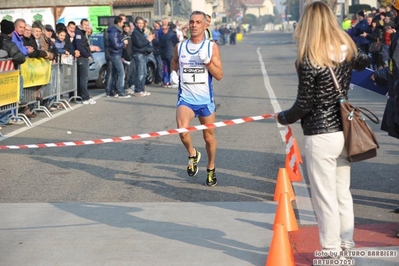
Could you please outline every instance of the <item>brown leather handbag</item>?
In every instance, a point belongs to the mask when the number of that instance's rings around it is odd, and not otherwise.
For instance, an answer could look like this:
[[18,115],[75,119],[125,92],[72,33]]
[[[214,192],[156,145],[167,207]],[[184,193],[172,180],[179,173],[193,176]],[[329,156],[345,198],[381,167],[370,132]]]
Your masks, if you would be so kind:
[[375,134],[366,122],[365,117],[369,118],[373,123],[378,124],[379,120],[377,116],[367,109],[362,107],[356,107],[350,104],[345,98],[342,93],[342,91],[332,67],[328,67],[332,76],[335,87],[339,92],[340,96],[340,107],[342,124],[346,147],[348,155],[348,160],[351,162],[357,162],[372,158],[377,156],[377,150],[379,147]]

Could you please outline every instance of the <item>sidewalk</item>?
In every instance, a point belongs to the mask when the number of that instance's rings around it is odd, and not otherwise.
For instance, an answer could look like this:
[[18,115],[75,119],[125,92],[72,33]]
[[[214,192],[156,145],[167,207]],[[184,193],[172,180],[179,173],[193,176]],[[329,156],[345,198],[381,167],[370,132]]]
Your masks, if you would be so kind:
[[[119,203],[0,203],[0,265],[14,266],[25,265],[186,265],[249,265],[264,266],[273,234],[272,228],[276,206],[276,202],[209,202],[187,203],[181,202]],[[377,250],[386,249],[399,251],[399,239],[395,238],[392,231],[397,225],[367,225],[357,226],[355,236],[359,249],[371,248]],[[305,226],[294,232],[290,233],[291,245],[294,249],[296,265],[311,265],[314,250],[318,250],[317,226]],[[374,266],[388,266],[398,265],[399,256],[391,258],[355,258],[356,265]]]

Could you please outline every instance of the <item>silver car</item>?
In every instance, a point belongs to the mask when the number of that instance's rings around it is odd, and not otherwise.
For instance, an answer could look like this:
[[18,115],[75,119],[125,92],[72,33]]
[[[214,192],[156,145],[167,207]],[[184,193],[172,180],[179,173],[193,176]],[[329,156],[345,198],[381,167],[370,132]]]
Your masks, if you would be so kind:
[[[94,82],[98,88],[105,88],[105,79],[107,71],[107,63],[105,59],[104,46],[104,39],[103,34],[94,34],[90,36],[90,40],[91,44],[100,47],[101,52],[95,52],[92,54],[93,60],[90,64],[89,69],[89,82]],[[155,79],[155,72],[156,62],[154,57],[152,53],[147,56],[147,71],[146,84],[152,84]]]

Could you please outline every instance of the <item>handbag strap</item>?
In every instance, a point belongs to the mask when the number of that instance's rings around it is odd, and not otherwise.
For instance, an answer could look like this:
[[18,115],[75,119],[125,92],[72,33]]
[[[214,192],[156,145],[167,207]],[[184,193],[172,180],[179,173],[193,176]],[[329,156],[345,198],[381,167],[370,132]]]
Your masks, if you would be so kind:
[[[372,112],[366,108],[362,107],[354,107],[357,109],[371,121],[376,124],[379,124],[379,118]],[[329,70],[331,74],[335,88],[337,89],[342,100],[344,98],[341,87],[338,82],[335,74],[332,68],[330,67],[328,67]],[[367,111],[368,113],[368,114],[366,113]]]
[[328,67],[329,70],[332,77],[335,88],[337,89],[341,98],[344,98],[341,87],[338,82],[336,77],[335,73],[331,67]]
[[[380,124],[378,123],[380,122],[378,117],[372,112],[366,108],[362,107],[356,107],[357,109],[371,121],[376,124]],[[365,111],[369,113],[370,114],[365,113]]]

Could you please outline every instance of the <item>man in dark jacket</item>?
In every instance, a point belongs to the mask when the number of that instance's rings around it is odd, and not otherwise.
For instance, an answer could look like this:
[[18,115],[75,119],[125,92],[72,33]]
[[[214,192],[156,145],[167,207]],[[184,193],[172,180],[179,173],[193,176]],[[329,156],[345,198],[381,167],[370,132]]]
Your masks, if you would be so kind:
[[153,49],[154,49],[153,53],[157,66],[156,64],[155,79],[155,84],[162,84],[163,63],[162,62],[161,54],[159,30],[161,29],[161,22],[156,20],[153,24],[153,28],[152,32],[156,35],[152,41]]
[[149,96],[151,94],[145,90],[145,85],[147,73],[147,66],[146,68],[147,60],[147,55],[151,53],[153,50],[151,43],[155,36],[152,32],[147,38],[144,33],[144,19],[141,17],[136,17],[135,22],[135,28],[132,35],[133,56],[135,63],[135,78],[134,82],[135,82],[134,96],[137,97]]
[[123,26],[122,40],[127,40],[127,44],[124,47],[122,53],[122,60],[124,67],[124,71],[125,75],[124,84],[125,93],[129,94],[133,94],[133,89],[132,91],[129,87],[129,80],[131,68],[134,64],[133,63],[133,54],[131,36],[130,28],[129,23],[125,22]]
[[[397,33],[399,30],[399,0],[394,0],[392,3],[392,8],[394,15],[394,21],[397,26],[393,31],[393,36],[389,50],[389,57],[390,57],[388,69],[384,69],[376,72],[374,76],[378,85],[378,76],[385,76],[386,83],[388,84],[388,98],[385,109],[381,126],[381,129],[387,132],[389,136],[399,139],[399,34]],[[399,206],[394,211],[399,214]],[[399,237],[399,228],[396,232],[396,236]]]
[[[33,58],[37,58],[41,57],[45,58],[48,56],[46,51],[42,50],[39,50],[38,47],[35,36],[34,36],[33,32],[33,28],[28,24],[26,24],[25,29],[23,36],[23,41],[25,46],[29,46],[33,47],[33,52],[29,53],[28,54],[29,57]],[[41,35],[41,30],[38,34],[37,39],[39,39]]]
[[17,45],[13,42],[12,41],[12,36],[14,29],[14,25],[13,23],[6,20],[2,20],[1,22],[0,49],[5,50],[10,58],[12,58],[15,68],[16,69],[18,69],[19,65],[25,62],[26,59],[24,55],[20,50]]
[[393,82],[393,86],[388,86],[389,89],[388,94],[388,99],[382,123],[382,129],[388,132],[389,135],[396,138],[399,138],[399,34],[396,32],[399,31],[399,1],[395,0],[392,4],[392,9],[394,13],[394,20],[396,25],[397,25],[391,43],[389,50],[389,54],[390,58],[389,63],[389,69],[392,74]]
[[173,30],[177,27],[173,24],[169,25],[171,26],[166,25],[162,25],[162,30],[163,34],[160,37],[161,59],[162,57],[163,63],[163,83],[164,87],[170,87],[170,78],[171,68],[170,70],[172,60],[174,55],[174,49],[176,45],[179,41],[175,31]]
[[115,79],[118,93],[113,95],[114,97],[125,98],[130,98],[131,96],[125,93],[124,84],[124,80],[125,74],[123,65],[122,60],[122,56],[123,48],[127,45],[128,41],[126,39],[122,41],[122,31],[123,21],[122,17],[119,16],[114,19],[114,25],[107,29],[108,35],[108,48],[109,58],[112,64],[112,69],[109,80],[108,79],[106,90],[107,97],[112,96],[113,92],[113,85]]
[[69,53],[75,57],[79,57],[80,56],[80,52],[74,48],[74,47],[72,44],[73,39],[74,39],[76,27],[76,23],[73,21],[69,21],[66,27],[67,31],[67,34],[65,40],[65,50],[69,51]]
[[365,20],[365,15],[363,11],[359,11],[357,15],[358,19],[359,22],[356,24],[355,29],[355,36],[358,37],[358,44],[360,49],[367,54],[368,54],[369,46],[369,40],[364,37],[364,33],[369,33],[369,26],[366,19]]
[[91,54],[90,45],[86,35],[86,31],[89,27],[89,21],[86,19],[82,19],[79,26],[75,29],[75,36],[73,42],[72,42],[74,49],[78,50],[81,56],[77,58],[77,80],[78,86],[77,85],[78,96],[82,97],[83,104],[95,104],[96,102],[90,98],[88,91],[88,81],[89,63],[92,59]]

